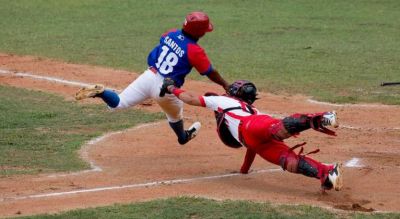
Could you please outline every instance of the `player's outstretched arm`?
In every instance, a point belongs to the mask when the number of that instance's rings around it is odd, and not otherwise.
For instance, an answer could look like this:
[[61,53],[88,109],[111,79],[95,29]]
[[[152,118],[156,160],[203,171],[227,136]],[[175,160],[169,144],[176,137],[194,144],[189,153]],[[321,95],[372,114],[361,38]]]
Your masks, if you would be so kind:
[[176,96],[185,103],[190,105],[197,106],[202,106],[202,104],[200,100],[201,98],[201,96],[195,94],[195,93],[183,90],[179,88],[173,87],[171,85],[171,90],[170,92]]
[[175,86],[173,80],[169,78],[165,78],[162,86],[160,89],[160,97],[162,97],[166,94],[164,93],[173,94],[185,103],[191,105],[198,106],[202,106],[201,97],[201,96],[194,94],[196,93],[186,91]]
[[247,149],[244,161],[240,170],[240,173],[245,174],[247,174],[255,158],[256,154],[253,150],[249,149]]

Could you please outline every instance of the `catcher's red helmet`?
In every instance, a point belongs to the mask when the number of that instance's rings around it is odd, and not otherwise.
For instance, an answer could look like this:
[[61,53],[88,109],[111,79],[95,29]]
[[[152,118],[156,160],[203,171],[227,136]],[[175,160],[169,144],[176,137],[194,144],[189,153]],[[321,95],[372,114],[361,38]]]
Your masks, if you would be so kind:
[[210,32],[213,30],[213,26],[209,19],[209,18],[207,14],[203,12],[192,12],[187,15],[183,24],[183,30],[187,33],[194,37],[199,38],[205,35],[206,32]]

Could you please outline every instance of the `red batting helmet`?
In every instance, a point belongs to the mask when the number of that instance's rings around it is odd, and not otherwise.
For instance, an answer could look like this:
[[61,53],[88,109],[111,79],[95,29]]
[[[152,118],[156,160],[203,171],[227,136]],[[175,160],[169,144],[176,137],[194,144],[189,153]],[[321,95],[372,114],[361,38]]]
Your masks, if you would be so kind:
[[203,36],[206,32],[210,32],[213,30],[213,26],[209,19],[208,15],[206,13],[202,12],[190,12],[186,17],[183,26],[183,30],[190,35],[194,37],[199,38]]

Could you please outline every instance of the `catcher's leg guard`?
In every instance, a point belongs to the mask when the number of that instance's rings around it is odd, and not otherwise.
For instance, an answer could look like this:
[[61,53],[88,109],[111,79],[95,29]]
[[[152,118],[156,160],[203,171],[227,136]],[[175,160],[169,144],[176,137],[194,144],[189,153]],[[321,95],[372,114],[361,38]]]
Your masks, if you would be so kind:
[[320,179],[322,186],[326,189],[332,188],[332,186],[329,187],[326,183],[328,177],[329,171],[333,169],[333,165],[325,165],[311,158],[307,157],[303,155],[296,155],[293,151],[289,151],[283,154],[280,158],[280,164],[283,169],[287,171],[304,175],[310,177]]
[[[315,130],[331,135],[335,135],[335,132],[324,127],[327,125],[330,125],[335,124],[332,126],[337,127],[336,114],[335,112],[322,112],[324,113],[306,114],[294,114],[288,117],[286,117],[282,120],[283,126],[291,135],[295,135],[310,128],[312,128]],[[327,116],[330,116],[330,123],[326,122],[328,121]]]
[[302,174],[306,176],[321,179],[321,182],[324,182],[327,176],[330,167],[308,157],[300,155],[298,165],[298,170],[297,168],[298,173]]
[[282,121],[284,127],[290,134],[294,135],[300,133],[300,132],[308,129],[311,128],[310,121],[312,120],[307,115],[303,114],[295,114],[288,117],[285,117]]
[[[329,189],[336,185],[340,185],[341,176],[340,169],[337,168],[338,171],[330,171],[334,169],[334,165],[329,165],[323,164],[309,157],[302,155],[303,150],[302,148],[297,155],[293,150],[306,144],[305,143],[299,144],[291,148],[286,145],[283,141],[279,141],[272,138],[270,141],[264,144],[256,145],[248,145],[249,148],[253,150],[259,155],[266,160],[277,165],[280,165],[283,169],[293,173],[296,173],[315,178],[320,180],[321,184],[324,189]],[[310,152],[306,155],[318,152],[318,150]],[[337,177],[335,179],[335,173]]]

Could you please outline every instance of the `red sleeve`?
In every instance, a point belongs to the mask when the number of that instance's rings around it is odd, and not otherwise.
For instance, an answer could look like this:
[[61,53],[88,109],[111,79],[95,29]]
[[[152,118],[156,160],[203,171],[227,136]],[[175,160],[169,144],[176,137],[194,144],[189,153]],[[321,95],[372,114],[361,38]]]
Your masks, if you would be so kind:
[[206,107],[205,101],[203,96],[199,96],[199,99],[202,107]]
[[206,75],[212,72],[212,66],[204,50],[199,45],[195,44],[188,44],[188,58],[191,65],[196,68],[197,71],[202,75]]
[[170,33],[173,32],[177,31],[177,29],[175,28],[173,29],[171,29],[162,34],[162,37],[164,37]]
[[246,174],[247,174],[255,158],[256,153],[253,150],[247,149],[244,161],[240,170],[241,173]]

